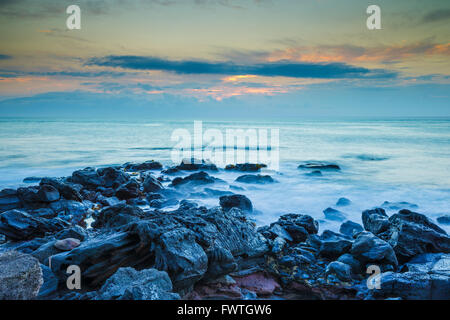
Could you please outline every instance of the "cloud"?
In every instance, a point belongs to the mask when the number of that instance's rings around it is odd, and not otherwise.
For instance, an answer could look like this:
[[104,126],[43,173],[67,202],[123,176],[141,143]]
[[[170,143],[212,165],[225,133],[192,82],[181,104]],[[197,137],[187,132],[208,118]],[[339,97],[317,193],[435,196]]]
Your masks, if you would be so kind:
[[216,62],[189,60],[169,60],[156,57],[136,56],[107,56],[103,57],[95,57],[88,60],[86,64],[105,67],[118,67],[126,69],[141,70],[156,70],[191,75],[213,74],[218,75],[254,75],[268,77],[314,78],[330,79],[347,78],[392,78],[396,77],[396,73],[389,72],[385,70],[372,70],[365,68],[353,66],[342,63],[311,63],[283,61],[249,64],[237,64],[230,62]]
[[423,22],[427,22],[425,23],[440,21],[450,19],[450,9],[437,9],[439,10],[435,10],[428,13],[423,17]]
[[13,58],[12,57],[12,56],[4,54],[0,54],[0,60],[5,60]]

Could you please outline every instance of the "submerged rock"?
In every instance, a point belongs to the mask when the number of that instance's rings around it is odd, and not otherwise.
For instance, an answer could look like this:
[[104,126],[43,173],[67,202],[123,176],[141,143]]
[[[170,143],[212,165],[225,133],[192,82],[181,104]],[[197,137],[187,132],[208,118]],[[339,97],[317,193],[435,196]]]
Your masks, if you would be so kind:
[[340,170],[340,167],[336,164],[320,162],[307,162],[307,163],[299,165],[298,168],[303,169],[309,169],[328,170]]
[[411,209],[417,209],[418,207],[418,205],[402,201],[403,202],[392,202],[386,201],[380,206],[383,208],[392,210]]
[[171,186],[177,187],[187,185],[191,186],[208,184],[212,184],[216,182],[222,181],[222,180],[215,178],[211,176],[207,173],[203,171],[200,172],[196,173],[194,173],[184,178],[178,177],[176,178],[172,181]]
[[247,212],[251,212],[253,211],[253,207],[251,202],[246,196],[242,195],[231,195],[229,196],[221,196],[220,199],[220,205],[224,210],[228,210],[234,207],[242,210]]
[[225,170],[230,171],[252,172],[257,172],[261,170],[261,168],[265,168],[268,166],[264,164],[250,163],[244,163],[242,164],[230,164],[225,167]]
[[340,226],[339,232],[345,235],[352,236],[356,233],[358,233],[364,230],[364,229],[360,224],[347,220]]
[[38,260],[29,255],[13,251],[0,253],[0,300],[28,300],[33,299],[38,295],[40,287],[43,283],[43,275]]
[[250,175],[243,175],[238,177],[235,181],[238,182],[250,184],[263,184],[274,183],[275,181],[271,176],[267,175],[263,175],[257,174],[259,175],[254,175],[248,174]]
[[330,207],[323,211],[324,214],[326,219],[334,221],[342,221],[346,219],[346,214],[338,210],[337,210]]
[[340,197],[336,203],[336,206],[347,206],[351,204],[352,202],[348,199],[344,197]]
[[450,225],[450,215],[443,215],[445,216],[438,217],[437,220],[438,223],[446,225]]
[[142,163],[138,164],[133,164],[131,163],[125,164],[125,169],[128,171],[140,171],[155,170],[159,170],[163,168],[162,164],[156,161],[152,160]]

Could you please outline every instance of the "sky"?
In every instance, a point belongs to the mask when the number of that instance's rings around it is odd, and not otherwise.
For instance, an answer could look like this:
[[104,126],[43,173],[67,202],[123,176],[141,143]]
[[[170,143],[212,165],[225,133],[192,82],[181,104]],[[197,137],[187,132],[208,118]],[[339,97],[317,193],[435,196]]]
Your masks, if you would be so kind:
[[[307,117],[328,117],[351,116],[383,117],[450,116],[450,2],[446,0],[339,0],[240,0],[80,0],[0,0],[0,116],[83,117],[101,117],[200,118],[234,118],[289,119]],[[81,30],[69,30],[66,26],[66,8],[73,3],[81,7]],[[368,6],[373,4],[381,8],[381,30],[369,30],[366,25]]]

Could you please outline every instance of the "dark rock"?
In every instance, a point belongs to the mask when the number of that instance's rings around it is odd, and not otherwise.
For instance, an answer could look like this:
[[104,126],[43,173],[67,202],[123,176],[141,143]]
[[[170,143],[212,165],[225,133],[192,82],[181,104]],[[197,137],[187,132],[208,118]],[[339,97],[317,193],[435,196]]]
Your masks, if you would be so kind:
[[72,174],[71,180],[74,183],[80,184],[89,189],[95,189],[98,187],[103,185],[103,180],[96,170],[91,167],[89,167],[84,169],[75,171]]
[[115,274],[108,279],[98,292],[99,296],[98,299],[105,300],[174,300],[181,299],[179,295],[171,292],[172,290],[172,283],[166,272],[153,269],[148,269],[137,271],[132,268],[128,267],[126,268],[119,268]]
[[315,177],[313,176],[319,177],[323,176],[322,172],[319,170],[315,170],[313,171],[312,171],[308,173],[306,173],[306,175],[311,176],[312,176]]
[[127,164],[125,165],[125,169],[128,171],[141,171],[154,170],[158,170],[162,169],[162,164],[156,161],[151,160],[143,163],[137,164]]
[[111,206],[117,205],[126,201],[120,200],[116,197],[104,197],[103,195],[99,195],[98,197],[97,195],[96,201],[101,204],[101,205],[106,207]]
[[392,210],[411,209],[416,209],[419,207],[415,204],[414,204],[406,202],[392,202],[386,201],[380,206],[383,208]]
[[200,172],[196,173],[194,173],[184,178],[178,177],[176,178],[172,181],[171,186],[177,187],[186,185],[193,186],[198,185],[211,184],[222,180],[215,178],[211,176],[207,173],[203,171]]
[[83,203],[73,200],[62,200],[50,203],[50,208],[57,213],[58,217],[75,225],[79,224],[84,226],[84,221],[88,214],[88,207]]
[[340,256],[350,251],[350,249],[352,246],[352,241],[348,237],[333,232],[329,230],[325,230],[320,237],[321,243],[319,251],[320,256],[333,260],[337,259]]
[[437,220],[438,223],[446,225],[450,225],[450,215],[443,215],[445,216],[438,217]]
[[244,164],[234,164],[236,165],[231,164],[226,166],[225,169],[225,170],[232,171],[251,172],[257,172],[261,170],[261,168],[265,168],[268,166],[264,164],[242,163]]
[[386,231],[390,225],[388,217],[383,208],[377,208],[372,210],[365,210],[362,214],[362,218],[364,229],[371,232],[376,235]]
[[363,263],[374,262],[372,263],[386,264],[390,264],[396,268],[398,264],[397,258],[392,247],[385,241],[377,237],[369,232],[365,231],[360,233],[352,245],[351,249],[351,253],[355,258]]
[[50,185],[57,189],[61,196],[65,199],[69,200],[73,200],[81,202],[82,198],[78,190],[72,185],[63,181],[62,179],[52,178],[43,178],[40,183],[42,185]]
[[131,222],[139,220],[145,217],[145,213],[141,208],[134,206],[130,206],[126,204],[119,204],[114,206],[108,207],[103,209],[95,215],[95,220],[92,224],[92,228],[115,228],[123,226]]
[[157,208],[162,208],[172,206],[174,206],[178,204],[178,200],[176,199],[170,198],[172,199],[156,199],[149,202],[150,207]]
[[229,191],[218,190],[209,188],[204,188],[204,191],[207,196],[213,197],[228,196],[233,195],[233,192]]
[[37,195],[40,201],[48,203],[52,202],[57,201],[60,199],[60,195],[58,190],[54,187],[50,185],[45,184],[41,184],[39,188]]
[[200,160],[192,158],[193,159],[183,159],[181,163],[176,168],[176,169],[186,171],[195,171],[199,170],[214,171],[218,171],[217,166],[204,160]]
[[37,298],[40,299],[50,299],[56,295],[58,287],[58,280],[49,267],[46,266],[42,264],[40,266],[43,276],[43,283],[39,290],[39,292]]
[[250,175],[243,175],[238,177],[235,181],[238,182],[252,184],[261,184],[274,183],[275,181],[271,176],[267,175],[259,175],[261,174],[254,175],[248,174]]
[[145,192],[149,193],[156,192],[162,189],[163,188],[160,182],[152,176],[151,175],[147,175],[144,180],[143,184],[143,188]]
[[318,222],[311,217],[307,215],[295,214],[285,214],[280,217],[277,222],[272,223],[268,228],[266,232],[261,232],[264,234],[270,239],[275,239],[276,237],[280,237],[292,243],[299,243],[305,241],[308,237],[308,235],[315,234],[318,232]]
[[140,187],[138,183],[134,180],[130,180],[130,181],[120,186],[116,191],[116,197],[121,200],[126,200],[138,197],[140,194]]
[[49,219],[53,218],[57,216],[57,213],[53,210],[50,208],[38,208],[40,209],[28,210],[28,213],[34,217],[44,218]]
[[47,232],[52,233],[59,231],[65,228],[68,225],[59,219],[47,219],[34,217],[25,212],[17,210],[10,210],[0,214],[0,233],[5,235],[9,239],[17,241],[18,240],[27,240],[41,236],[44,236]]
[[162,199],[165,197],[162,194],[158,193],[152,193],[148,194],[146,199],[147,199],[148,202],[152,202],[150,201],[158,199]]
[[324,214],[326,219],[334,221],[342,221],[346,219],[346,215],[342,212],[333,208],[329,207],[323,211]]
[[336,206],[347,206],[351,204],[352,202],[348,199],[344,197],[341,198],[340,197],[336,203]]
[[17,191],[13,189],[4,189],[0,191],[0,213],[5,211],[14,209],[18,209],[22,206],[18,197]]
[[55,242],[55,240],[42,244],[41,246],[31,253],[31,255],[37,259],[41,264],[49,266],[49,259],[54,255],[58,254],[63,251],[55,247],[56,240]]
[[105,168],[101,168],[97,170],[97,172],[101,177],[102,181],[102,185],[107,188],[111,188],[115,189],[119,187],[120,185],[124,184],[130,180],[130,178],[128,174],[119,169],[111,167],[107,167]]
[[359,274],[363,271],[361,262],[353,257],[351,254],[347,253],[345,254],[344,254],[337,259],[337,261],[344,263],[350,266],[353,274]]
[[75,226],[68,229],[63,230],[55,235],[55,238],[61,240],[61,239],[70,238],[74,238],[79,240],[82,241],[86,240],[88,237],[88,232],[83,228],[79,226]]
[[36,183],[40,182],[43,178],[44,177],[27,177],[23,179],[23,182],[26,183]]
[[196,208],[198,207],[198,204],[192,201],[186,200],[182,200],[179,205],[180,207],[180,209],[186,209],[184,210]]
[[351,275],[351,267],[348,265],[342,262],[337,261],[333,261],[328,265],[326,269],[326,273],[327,275],[334,274],[339,280],[344,281],[350,281],[352,280]]
[[37,202],[41,202],[38,196],[39,187],[35,186],[30,186],[32,187],[26,187],[18,188],[17,191],[17,195],[21,202],[25,205],[31,205]]
[[332,164],[320,162],[307,162],[309,163],[302,164],[298,166],[298,168],[305,169],[309,169],[328,170],[340,170],[340,167],[336,164]]
[[219,200],[220,200],[220,205],[224,210],[228,210],[234,207],[235,207],[247,212],[251,212],[253,211],[253,207],[251,201],[244,195],[231,195],[229,196],[221,196]]
[[40,287],[43,283],[43,275],[38,260],[29,255],[28,255],[14,251],[0,253],[0,300],[29,300],[33,299],[38,295]]
[[364,228],[359,224],[348,220],[341,224],[339,231],[341,233],[349,236],[353,236],[356,233],[358,233],[364,230]]
[[64,239],[58,240],[54,243],[54,247],[62,251],[69,251],[79,246],[80,244],[80,240],[73,238],[68,238]]

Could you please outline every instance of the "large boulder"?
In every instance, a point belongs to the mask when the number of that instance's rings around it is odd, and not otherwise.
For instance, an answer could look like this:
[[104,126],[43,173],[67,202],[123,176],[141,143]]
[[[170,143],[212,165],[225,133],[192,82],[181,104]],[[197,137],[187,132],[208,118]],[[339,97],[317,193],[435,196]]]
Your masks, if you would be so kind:
[[58,190],[54,187],[52,185],[42,184],[41,184],[37,193],[37,194],[39,201],[47,203],[58,201],[60,199],[60,195]]
[[59,219],[49,219],[34,217],[24,211],[14,210],[10,210],[0,214],[0,234],[4,234],[7,238],[15,241],[32,239],[37,237],[44,236],[47,232],[52,233],[58,232],[68,226],[65,222]]
[[390,224],[386,213],[384,209],[380,208],[376,208],[371,210],[365,210],[362,214],[362,219],[365,230],[374,233],[372,234],[377,234],[381,233],[385,231],[389,228]]
[[80,184],[85,187],[89,189],[95,189],[98,187],[103,185],[103,179],[98,173],[95,168],[89,167],[86,168],[81,170],[73,171],[71,179],[73,183],[75,183]]
[[228,210],[234,207],[242,210],[246,212],[251,212],[253,211],[253,207],[251,202],[245,195],[241,195],[237,194],[235,195],[230,195],[222,196],[219,198],[220,202],[220,206],[225,210]]
[[13,251],[8,251],[0,254],[0,300],[27,300],[36,298],[43,283],[43,275],[38,260],[29,255]]
[[277,221],[273,223],[268,226],[260,228],[259,231],[267,238],[273,240],[279,237],[292,243],[299,243],[305,241],[309,235],[313,234],[317,234],[319,227],[318,222],[314,220],[311,216],[307,215],[297,214],[286,214],[281,216]]
[[163,188],[160,182],[152,176],[151,175],[147,175],[144,180],[143,184],[143,188],[146,193],[151,193],[156,192],[162,189]]
[[88,214],[88,210],[89,210],[88,206],[84,203],[73,200],[61,200],[56,202],[51,203],[49,206],[56,214],[59,218],[63,220],[71,223],[75,225],[79,224],[84,226],[84,221]]
[[140,220],[145,217],[144,211],[140,208],[136,206],[132,206],[125,204],[119,204],[114,206],[108,207],[103,209],[95,215],[95,220],[92,224],[92,227],[97,228],[116,228],[121,227],[131,222]]
[[98,292],[98,299],[105,300],[176,300],[181,298],[178,294],[172,292],[172,283],[166,272],[153,269],[146,269],[139,271],[129,267],[124,268],[119,268],[115,274],[108,279]]
[[16,190],[12,189],[4,189],[0,191],[0,213],[6,211],[19,208],[22,206]]
[[366,231],[360,233],[356,239],[352,244],[350,252],[355,258],[363,263],[374,263],[392,265],[395,269],[398,265],[398,261],[394,251],[390,244],[371,233]]
[[134,180],[130,180],[124,184],[119,187],[116,191],[116,197],[121,200],[126,200],[134,198],[137,198],[140,194],[140,185]]
[[129,181],[130,178],[128,174],[117,168],[111,167],[104,167],[106,168],[101,168],[97,170],[97,173],[101,176],[102,180],[102,185],[107,188],[117,188],[121,185]]
[[50,185],[57,189],[61,196],[65,199],[69,200],[73,200],[81,202],[82,201],[82,197],[79,192],[79,190],[69,183],[64,181],[63,179],[53,178],[43,178],[40,182],[41,185]]
[[340,256],[348,252],[352,246],[352,239],[344,235],[333,232],[329,230],[325,230],[320,237],[321,243],[319,250],[319,254],[323,257],[333,260],[337,259]]
[[356,233],[358,233],[364,230],[364,228],[359,224],[348,220],[341,224],[339,231],[341,233],[348,236],[352,236]]

